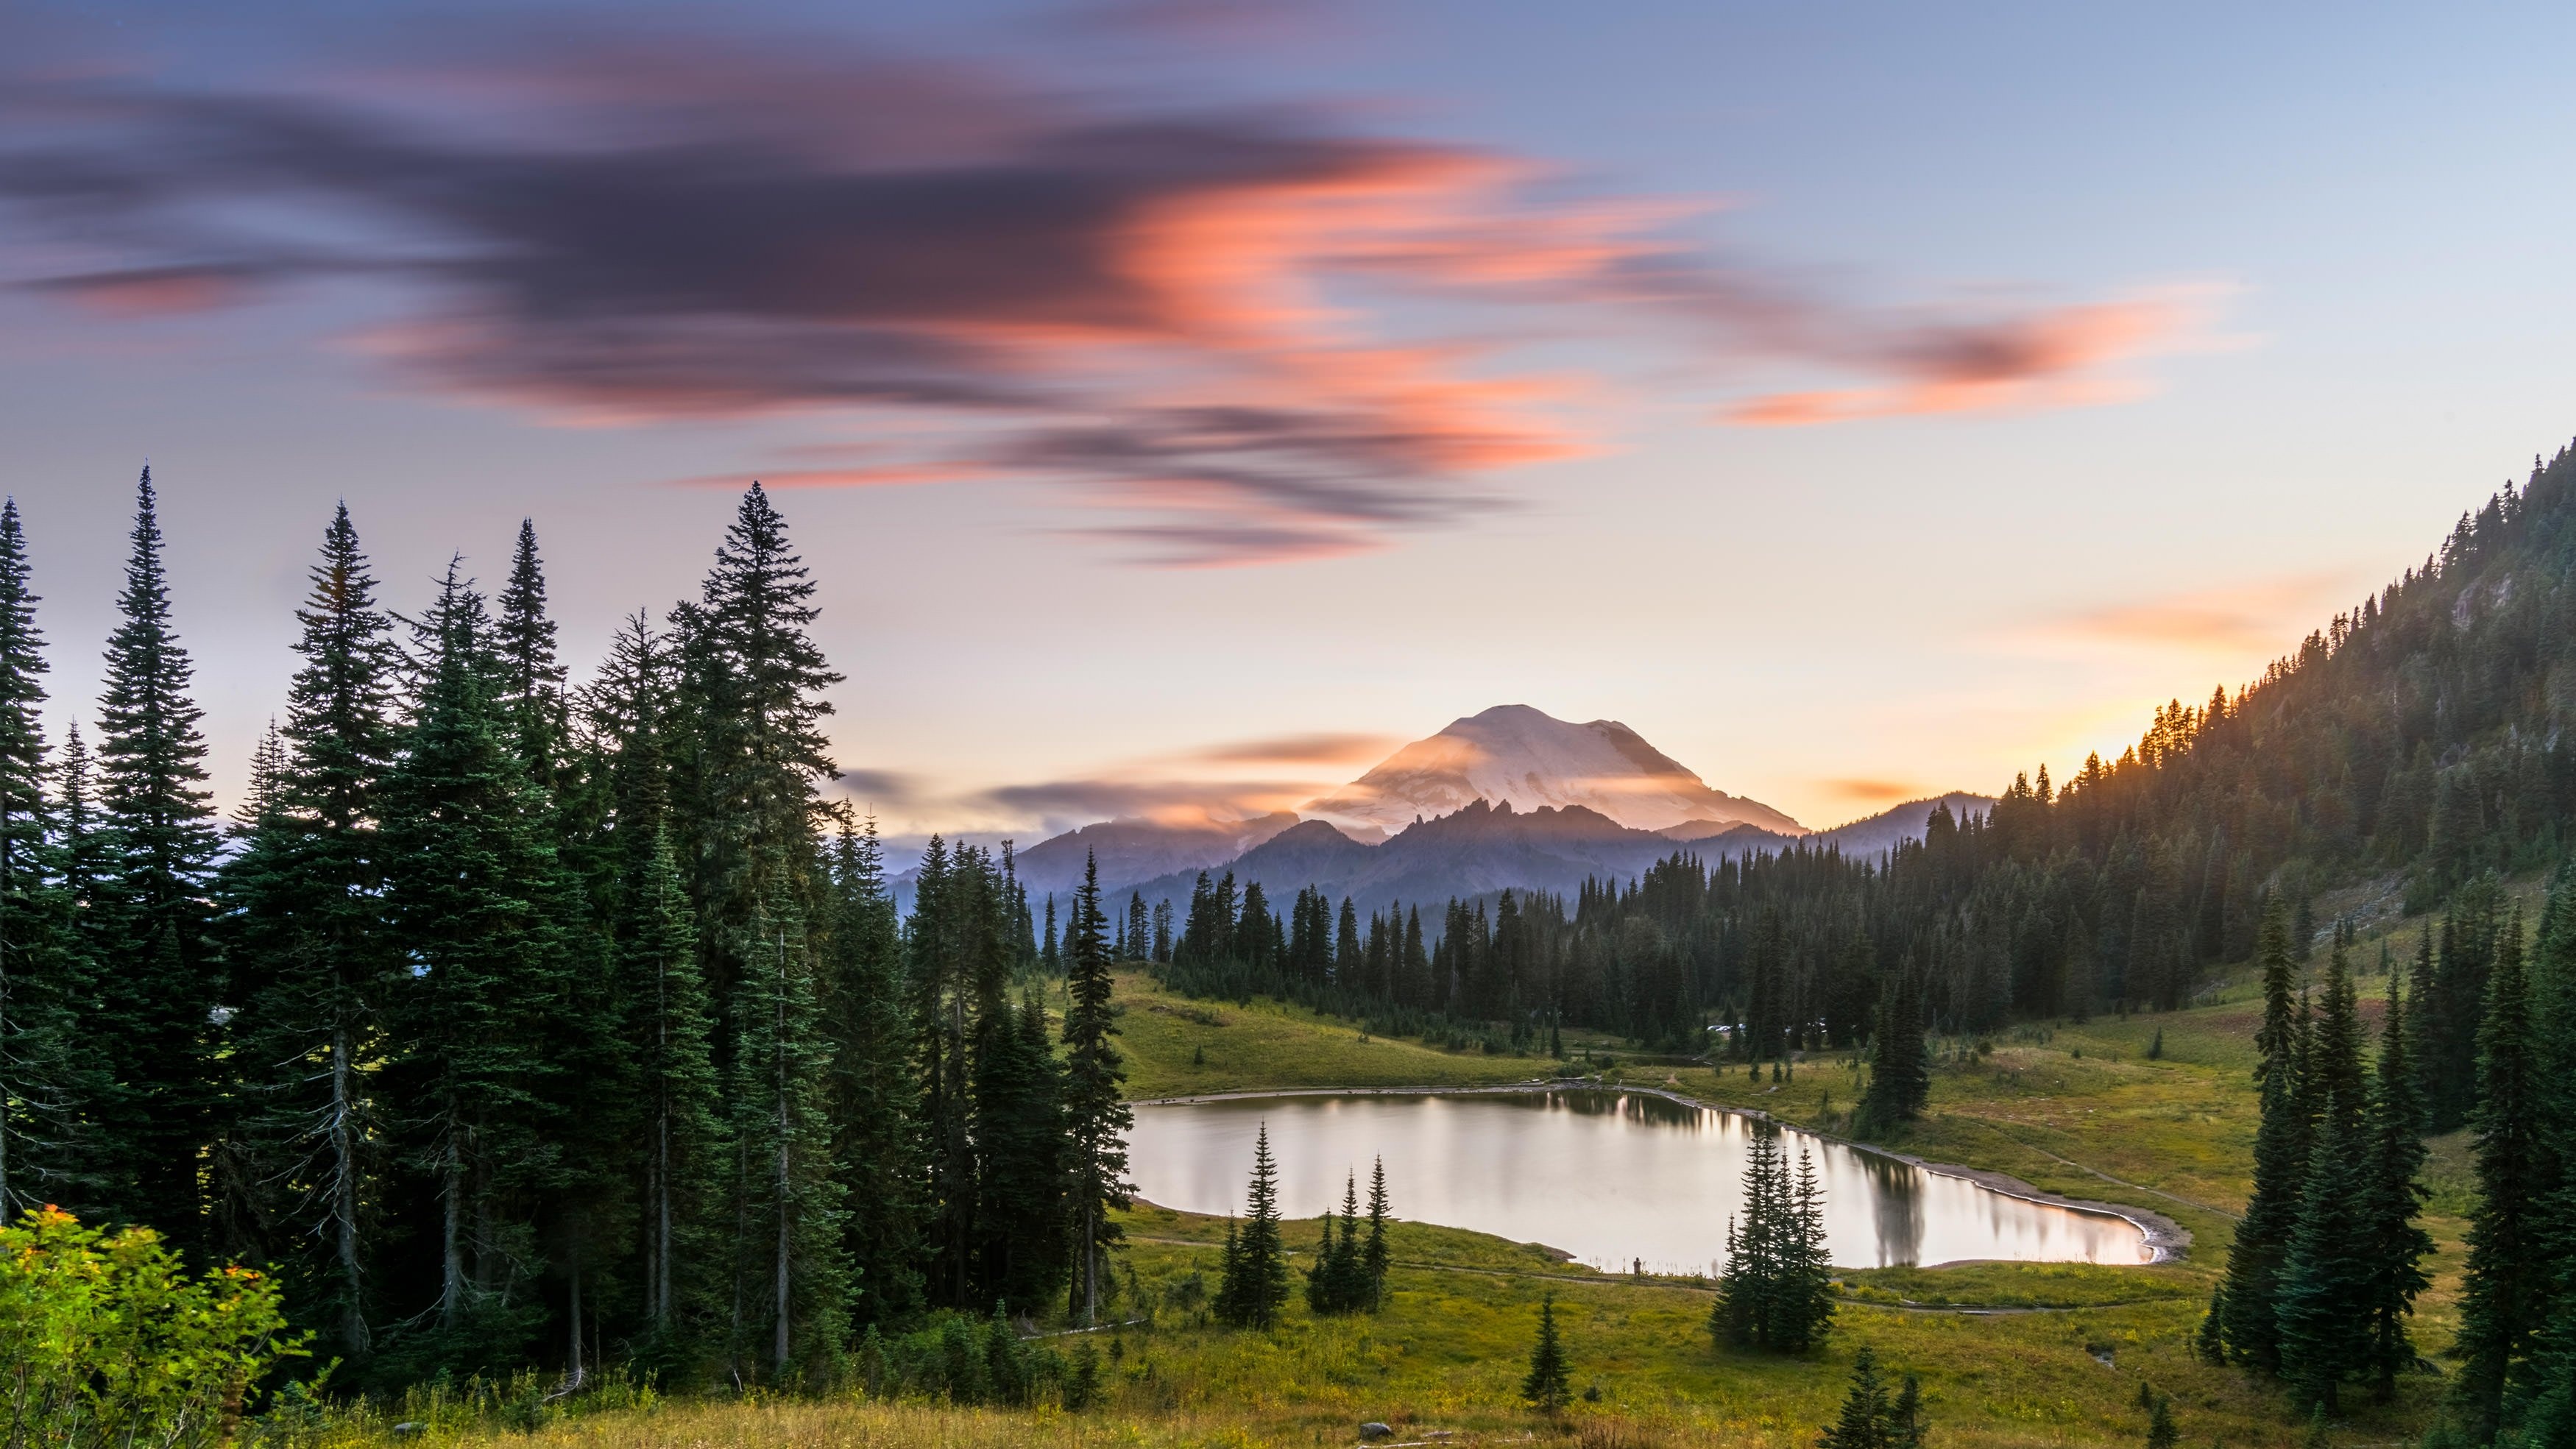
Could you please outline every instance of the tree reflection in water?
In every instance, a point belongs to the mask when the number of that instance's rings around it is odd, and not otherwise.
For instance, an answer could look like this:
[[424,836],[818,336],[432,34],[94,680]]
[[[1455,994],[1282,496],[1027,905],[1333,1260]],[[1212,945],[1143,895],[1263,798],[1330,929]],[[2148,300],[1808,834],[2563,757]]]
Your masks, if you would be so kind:
[[[1199,1213],[1240,1211],[1254,1132],[1266,1121],[1280,1168],[1284,1208],[1293,1216],[1311,1216],[1337,1200],[1346,1171],[1366,1178],[1371,1160],[1383,1156],[1398,1215],[1552,1246],[1599,1267],[1626,1269],[1635,1259],[1658,1271],[1709,1272],[1722,1254],[1727,1221],[1741,1206],[1740,1176],[1751,1120],[1646,1092],[1580,1090],[1412,1094],[1283,1095],[1141,1106],[1131,1141],[1132,1174],[1146,1200]],[[1837,1266],[1868,1267],[1983,1259],[2136,1263],[2152,1257],[2137,1226],[2116,1217],[2027,1201],[1881,1154],[1792,1131],[1792,1149],[1812,1152],[1825,1190],[1828,1237]]]

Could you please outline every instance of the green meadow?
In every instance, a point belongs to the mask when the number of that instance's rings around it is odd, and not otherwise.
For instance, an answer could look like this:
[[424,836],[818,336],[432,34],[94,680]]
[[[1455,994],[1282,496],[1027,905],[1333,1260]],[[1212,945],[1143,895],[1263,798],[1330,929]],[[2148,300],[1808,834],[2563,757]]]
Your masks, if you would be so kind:
[[[2027,1026],[1990,1040],[1940,1040],[1931,1112],[1886,1147],[1926,1161],[2009,1175],[2045,1192],[2162,1213],[2192,1236],[2171,1260],[2140,1267],[1997,1263],[1845,1272],[1833,1333],[1821,1353],[1793,1359],[1714,1348],[1704,1325],[1715,1295],[1705,1281],[1603,1274],[1533,1245],[1428,1223],[1397,1226],[1389,1303],[1376,1315],[1318,1319],[1294,1301],[1274,1332],[1217,1327],[1184,1285],[1213,1283],[1225,1222],[1144,1204],[1127,1214],[1117,1328],[1091,1336],[1103,1370],[1102,1401],[1087,1411],[970,1409],[921,1400],[838,1397],[673,1402],[638,1392],[595,1412],[571,1404],[512,1423],[435,1398],[368,1411],[323,1439],[377,1440],[403,1412],[424,1426],[409,1441],[602,1449],[749,1449],[753,1446],[1217,1446],[1350,1444],[1365,1420],[1388,1423],[1401,1443],[1562,1442],[1592,1449],[1702,1444],[1805,1446],[1834,1411],[1858,1349],[1922,1381],[1936,1443],[1962,1447],[2143,1443],[2142,1392],[2170,1396],[2187,1446],[2304,1445],[2310,1433],[2274,1387],[2195,1360],[2188,1349],[2248,1190],[2253,1004],[2235,983],[2180,1012]],[[1281,1088],[1498,1085],[1559,1077],[1558,1063],[1370,1037],[1352,1024],[1272,1001],[1206,1002],[1172,996],[1134,974],[1119,979],[1119,1019],[1134,1099]],[[1577,1072],[1606,1084],[1649,1087],[1835,1134],[1848,1131],[1857,1078],[1848,1059],[1813,1056],[1787,1075],[1650,1062],[1605,1039],[1569,1039]],[[1554,1295],[1582,1397],[1562,1419],[1542,1420],[1519,1406],[1516,1392],[1542,1296]],[[2391,1445],[2428,1425],[2441,1381],[2421,1376],[2389,1407],[2355,1402],[2331,1441]],[[2443,1250],[2417,1325],[2419,1346],[2436,1359],[2450,1338],[2461,1222],[2445,1215],[2432,1223]],[[2437,1211],[2463,1207],[2460,1145],[2444,1141],[2435,1152]],[[1287,1225],[1301,1259],[1320,1231],[1312,1220]]]

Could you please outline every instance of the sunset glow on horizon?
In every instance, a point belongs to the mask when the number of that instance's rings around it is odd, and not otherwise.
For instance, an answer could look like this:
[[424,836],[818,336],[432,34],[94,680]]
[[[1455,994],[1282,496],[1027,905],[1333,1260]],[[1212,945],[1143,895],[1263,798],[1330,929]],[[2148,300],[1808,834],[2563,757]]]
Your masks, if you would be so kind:
[[219,801],[236,800],[293,664],[294,605],[331,506],[345,499],[395,610],[418,611],[451,553],[493,587],[522,516],[533,518],[577,681],[623,617],[691,594],[743,487],[763,482],[820,582],[840,791],[904,840],[938,831],[1034,838],[1109,817],[1222,821],[1299,808],[1451,721],[1504,703],[1625,724],[1713,786],[1824,828],[1907,801],[2118,754],[2161,702],[2235,688],[2420,558],[2455,518],[2576,432],[2576,368],[2555,336],[2576,286],[2550,246],[2572,102],[2551,72],[2576,18],[2447,12],[2440,56],[2407,43],[2433,14],[2203,11],[2153,28],[2038,6],[1939,19],[1902,6],[1825,12],[1646,4],[1607,19],[1550,6],[976,2],[925,14],[792,3],[743,14],[562,4],[207,14],[173,3],[33,8],[0,23],[0,489],[25,511],[57,731],[92,716],[135,478],[148,459],[161,486],[178,629],[196,658]]

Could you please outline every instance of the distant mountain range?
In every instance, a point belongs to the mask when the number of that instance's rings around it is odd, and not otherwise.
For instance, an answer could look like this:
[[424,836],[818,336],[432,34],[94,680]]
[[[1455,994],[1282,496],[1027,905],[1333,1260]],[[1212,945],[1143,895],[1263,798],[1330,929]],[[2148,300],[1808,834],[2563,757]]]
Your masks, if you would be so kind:
[[[1526,705],[1505,705],[1454,722],[1437,734],[1404,747],[1350,785],[1311,802],[1298,814],[1282,812],[1236,822],[1167,824],[1128,818],[1084,826],[1017,852],[1017,868],[1033,899],[1067,895],[1081,880],[1086,854],[1097,854],[1104,891],[1186,904],[1199,871],[1232,870],[1240,884],[1258,881],[1276,904],[1312,884],[1369,912],[1395,901],[1431,904],[1514,889],[1572,894],[1586,878],[1627,881],[1683,848],[1707,862],[1804,843],[1872,856],[1919,835],[1936,805],[1960,815],[1991,809],[1992,798],[1959,792],[1914,802],[1820,833],[1768,806],[1712,788],[1619,722],[1562,722]],[[912,871],[896,878],[898,902],[908,909]]]
[[1628,882],[1656,863],[1684,850],[1707,863],[1800,845],[1874,856],[1905,838],[1920,838],[1935,806],[1983,811],[1993,804],[1989,798],[1957,793],[1900,807],[1831,831],[1789,836],[1742,825],[1686,842],[1662,833],[1632,829],[1582,805],[1522,811],[1478,799],[1447,815],[1421,821],[1378,845],[1355,840],[1325,820],[1306,820],[1221,865],[1195,866],[1118,888],[1122,899],[1131,889],[1149,900],[1188,901],[1199,869],[1232,871],[1239,885],[1259,881],[1275,906],[1311,884],[1337,901],[1348,895],[1364,914],[1396,902],[1438,904],[1448,899],[1487,896],[1507,888],[1573,895],[1586,879]]
[[1166,824],[1137,819],[1110,820],[1057,835],[1015,854],[1016,870],[1033,897],[1070,893],[1083,879],[1087,854],[1096,854],[1103,884],[1130,883],[1234,860],[1300,824],[1297,814],[1281,812],[1239,822]]

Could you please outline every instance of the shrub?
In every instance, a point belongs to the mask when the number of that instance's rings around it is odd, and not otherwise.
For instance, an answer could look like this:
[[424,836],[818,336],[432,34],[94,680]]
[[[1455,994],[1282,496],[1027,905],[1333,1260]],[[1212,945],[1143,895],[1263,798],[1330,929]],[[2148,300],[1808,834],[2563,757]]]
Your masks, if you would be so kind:
[[288,1338],[278,1287],[259,1273],[228,1264],[191,1281],[152,1229],[127,1228],[111,1234],[82,1226],[69,1214],[47,1206],[0,1232],[0,1442],[36,1449],[79,1449],[147,1443],[166,1449],[185,1449],[229,1441],[240,1423],[252,1385],[278,1360],[304,1354],[302,1337]]

